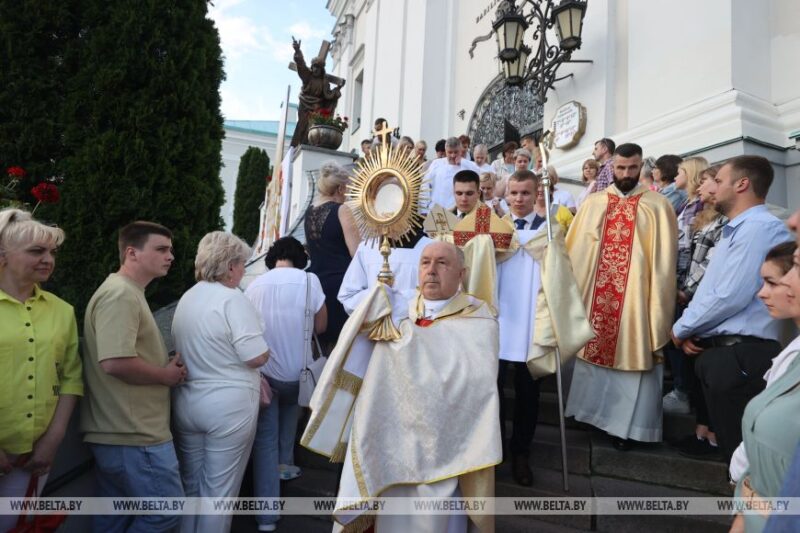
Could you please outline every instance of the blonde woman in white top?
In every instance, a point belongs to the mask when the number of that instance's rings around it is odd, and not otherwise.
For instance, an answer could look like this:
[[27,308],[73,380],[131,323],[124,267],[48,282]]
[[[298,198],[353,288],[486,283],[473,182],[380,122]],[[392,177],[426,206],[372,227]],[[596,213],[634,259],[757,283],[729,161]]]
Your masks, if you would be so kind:
[[[259,405],[260,379],[258,369],[268,361],[268,350],[257,311],[238,287],[245,272],[245,262],[250,255],[250,247],[233,234],[217,231],[208,234],[200,241],[195,262],[195,276],[198,282],[184,294],[177,306],[172,327],[176,349],[182,356],[188,375],[187,382],[173,392],[173,419],[182,479],[187,497],[237,497],[255,435]],[[231,515],[182,516],[181,531],[224,532],[230,529]]]

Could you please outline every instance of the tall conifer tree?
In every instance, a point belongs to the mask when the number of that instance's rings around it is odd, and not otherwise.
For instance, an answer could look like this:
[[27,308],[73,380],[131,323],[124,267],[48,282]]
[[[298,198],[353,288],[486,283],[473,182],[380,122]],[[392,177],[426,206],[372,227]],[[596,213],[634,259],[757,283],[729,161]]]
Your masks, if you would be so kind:
[[259,208],[264,199],[266,187],[270,176],[270,160],[265,150],[250,146],[241,158],[238,171],[234,202],[233,225],[232,232],[252,245],[258,236],[259,224]]
[[64,82],[71,75],[72,65],[65,57],[67,43],[77,34],[74,0],[38,0],[34,2],[21,2],[14,0],[0,0],[0,183],[5,183],[7,167],[21,166],[29,173],[20,187],[23,199],[30,201],[29,190],[33,182],[61,173],[60,164],[63,154],[62,132],[63,126],[59,112],[63,105],[65,95]]
[[148,286],[148,295],[157,306],[176,300],[193,281],[193,264],[197,243],[204,234],[221,227],[220,210],[224,196],[220,180],[222,127],[219,86],[224,77],[218,32],[207,16],[206,0],[119,2],[83,0],[77,15],[81,28],[69,51],[79,68],[67,82],[64,108],[65,178],[58,218],[67,235],[56,272],[60,294],[82,311],[93,291],[108,273],[118,268],[117,229],[134,220],[151,220],[165,225],[174,232],[175,261],[168,276]]

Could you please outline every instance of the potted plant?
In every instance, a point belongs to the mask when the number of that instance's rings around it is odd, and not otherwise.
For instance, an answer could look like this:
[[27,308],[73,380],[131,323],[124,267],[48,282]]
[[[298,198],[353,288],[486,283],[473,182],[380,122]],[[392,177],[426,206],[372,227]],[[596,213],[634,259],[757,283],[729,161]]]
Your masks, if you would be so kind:
[[309,121],[310,127],[308,133],[308,143],[313,146],[335,150],[341,145],[343,138],[343,132],[349,125],[347,117],[343,117],[337,114],[335,117],[330,109],[321,108],[309,114]]

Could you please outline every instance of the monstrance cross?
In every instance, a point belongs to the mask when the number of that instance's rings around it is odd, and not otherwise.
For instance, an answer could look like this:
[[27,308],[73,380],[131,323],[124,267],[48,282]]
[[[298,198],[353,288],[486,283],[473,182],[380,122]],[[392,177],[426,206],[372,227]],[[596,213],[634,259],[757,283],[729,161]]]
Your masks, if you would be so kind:
[[388,125],[387,121],[383,121],[380,129],[375,129],[372,135],[381,137],[382,144],[386,144],[387,138],[393,131]]

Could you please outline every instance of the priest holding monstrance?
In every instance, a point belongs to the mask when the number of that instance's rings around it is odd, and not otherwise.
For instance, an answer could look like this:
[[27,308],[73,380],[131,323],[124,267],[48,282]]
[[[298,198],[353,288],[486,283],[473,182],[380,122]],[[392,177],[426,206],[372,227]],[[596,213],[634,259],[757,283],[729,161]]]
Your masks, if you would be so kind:
[[498,339],[498,324],[488,305],[461,290],[465,274],[464,255],[458,247],[448,242],[435,242],[424,247],[419,266],[419,289],[410,302],[393,291],[388,265],[389,241],[405,234],[419,203],[420,167],[384,143],[357,171],[350,194],[352,206],[365,234],[382,239],[381,250],[387,260],[376,284],[348,319],[311,400],[312,416],[301,441],[304,446],[344,463],[336,511],[334,530],[361,531],[374,524],[376,531],[493,531],[493,517],[485,514],[423,515],[362,514],[347,507],[347,503],[381,497],[491,497],[494,493],[494,466],[502,460],[496,383]]

